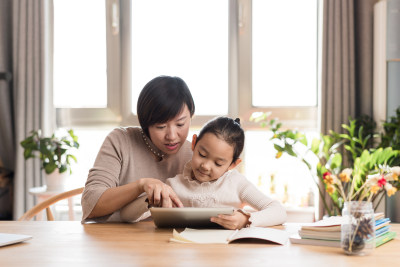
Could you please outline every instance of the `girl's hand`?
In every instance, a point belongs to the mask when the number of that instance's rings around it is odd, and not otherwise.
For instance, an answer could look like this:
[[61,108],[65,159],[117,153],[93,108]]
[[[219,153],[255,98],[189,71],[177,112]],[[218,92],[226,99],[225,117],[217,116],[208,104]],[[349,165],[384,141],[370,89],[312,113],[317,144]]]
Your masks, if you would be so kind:
[[139,184],[143,192],[146,192],[148,199],[150,205],[164,207],[183,207],[182,203],[176,194],[172,189],[172,188],[161,181],[157,179],[151,178],[142,178],[139,180]]
[[232,215],[228,215],[220,214],[216,217],[211,217],[211,221],[218,224],[227,229],[235,230],[236,229],[240,229],[246,226],[249,222],[249,216],[244,214],[239,211],[236,210]]

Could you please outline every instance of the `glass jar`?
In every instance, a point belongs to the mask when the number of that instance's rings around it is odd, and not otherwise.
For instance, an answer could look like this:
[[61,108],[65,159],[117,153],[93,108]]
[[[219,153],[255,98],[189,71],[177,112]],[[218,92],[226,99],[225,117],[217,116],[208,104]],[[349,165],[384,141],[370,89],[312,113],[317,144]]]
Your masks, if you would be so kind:
[[341,229],[341,246],[345,253],[349,255],[367,255],[371,253],[375,247],[375,225],[374,212],[371,201],[351,201],[344,203],[344,207],[342,211],[342,215],[344,218],[344,222]]

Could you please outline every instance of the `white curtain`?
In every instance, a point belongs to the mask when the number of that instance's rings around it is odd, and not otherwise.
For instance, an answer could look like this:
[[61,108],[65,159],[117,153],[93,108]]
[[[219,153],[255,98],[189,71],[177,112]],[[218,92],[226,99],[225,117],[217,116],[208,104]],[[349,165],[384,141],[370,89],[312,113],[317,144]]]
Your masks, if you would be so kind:
[[41,173],[39,161],[30,159],[25,161],[23,157],[23,150],[19,143],[33,130],[41,129],[45,135],[53,131],[54,124],[54,109],[52,105],[52,42],[53,32],[52,28],[53,22],[52,13],[53,5],[52,0],[13,0],[12,5],[12,65],[13,81],[12,85],[14,110],[13,118],[14,122],[15,152],[14,201],[13,218],[17,219],[28,209],[34,205],[34,197],[28,193],[30,188],[42,185]]

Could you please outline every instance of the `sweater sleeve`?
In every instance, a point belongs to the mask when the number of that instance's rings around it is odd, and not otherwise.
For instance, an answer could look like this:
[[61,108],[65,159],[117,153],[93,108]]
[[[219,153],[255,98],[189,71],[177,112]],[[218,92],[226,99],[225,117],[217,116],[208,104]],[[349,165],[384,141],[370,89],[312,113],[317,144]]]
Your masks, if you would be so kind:
[[240,183],[239,189],[239,193],[241,201],[256,210],[255,212],[245,213],[250,215],[249,221],[251,222],[250,226],[259,226],[263,227],[268,226],[283,224],[286,220],[287,216],[285,209],[280,202],[269,197],[264,194],[245,178],[244,176]]
[[[81,201],[83,214],[82,219],[83,221],[87,219],[103,193],[108,189],[119,185],[119,177],[123,156],[122,148],[127,146],[127,140],[122,128],[116,128],[106,138],[96,158],[93,168],[90,169]],[[105,221],[111,216],[109,215],[101,217],[100,221]]]
[[145,219],[151,216],[150,212],[148,208],[148,202],[146,202],[147,196],[144,192],[142,195],[122,208],[120,214],[122,223],[123,222],[137,222]]

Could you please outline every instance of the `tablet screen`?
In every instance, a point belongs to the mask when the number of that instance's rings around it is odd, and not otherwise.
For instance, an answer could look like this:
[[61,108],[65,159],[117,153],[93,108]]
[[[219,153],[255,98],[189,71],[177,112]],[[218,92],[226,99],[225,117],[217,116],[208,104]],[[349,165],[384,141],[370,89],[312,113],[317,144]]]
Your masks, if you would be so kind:
[[180,208],[169,208],[151,207],[150,211],[154,221],[155,225],[160,228],[222,228],[219,225],[210,221],[210,218],[218,215],[219,214],[233,214],[234,208],[230,207],[212,208],[194,208],[190,207]]

